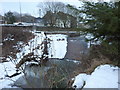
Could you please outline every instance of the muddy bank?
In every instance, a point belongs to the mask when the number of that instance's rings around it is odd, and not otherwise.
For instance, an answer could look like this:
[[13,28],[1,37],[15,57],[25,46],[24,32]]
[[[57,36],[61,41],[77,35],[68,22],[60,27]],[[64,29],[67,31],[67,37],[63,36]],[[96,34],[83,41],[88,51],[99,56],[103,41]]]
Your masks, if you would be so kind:
[[20,48],[22,48],[22,45],[27,43],[30,39],[34,38],[34,36],[30,31],[29,33],[28,29],[18,28],[20,29],[16,28],[18,29],[12,28],[4,28],[3,26],[2,31],[2,44],[1,42],[2,52],[1,50],[2,54],[1,56],[4,57],[8,57],[12,56],[10,57],[16,58],[16,53],[19,52]]
[[110,59],[111,55],[108,56],[103,54],[101,51],[103,51],[104,48],[100,45],[92,45],[89,51],[89,55],[82,60],[81,61],[81,67],[84,67],[83,73],[84,72],[88,74],[91,74],[95,69],[97,66],[102,65],[108,64],[116,66],[119,66],[119,64],[117,60],[115,61],[113,58],[112,60]]

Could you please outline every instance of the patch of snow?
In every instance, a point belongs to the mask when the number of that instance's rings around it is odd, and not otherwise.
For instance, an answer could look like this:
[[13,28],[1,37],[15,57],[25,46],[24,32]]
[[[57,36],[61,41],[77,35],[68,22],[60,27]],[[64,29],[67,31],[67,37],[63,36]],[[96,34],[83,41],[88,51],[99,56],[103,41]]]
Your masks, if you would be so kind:
[[[89,49],[91,45],[100,45],[101,41],[97,40],[99,41],[94,41],[96,40],[92,41],[88,41],[88,47]],[[93,35],[89,33],[90,34],[88,34],[84,37],[89,40],[95,37]]]
[[78,41],[76,40],[69,40],[72,42]]
[[12,25],[19,26],[32,26],[36,24],[33,23],[29,23],[21,22],[17,22]]
[[14,35],[8,34],[7,37],[2,41],[13,41],[14,39],[14,37],[13,39]]
[[23,45],[25,43],[23,41],[19,41],[18,40],[17,45]]
[[0,78],[4,78],[6,75],[10,75],[9,76],[15,73],[16,71],[15,64],[14,64],[11,62],[3,62],[5,63],[0,63]]
[[13,87],[9,84],[13,83],[13,81],[6,79],[2,79],[4,80],[0,80],[0,89],[5,88],[10,88]]
[[16,26],[13,24],[0,24],[0,26]]
[[4,88],[18,88],[14,86],[14,87],[11,85],[15,83],[14,82],[20,77],[24,75],[22,74],[21,74],[11,78],[7,77],[6,76],[6,75],[10,76],[14,74],[15,72],[16,74],[16,71],[15,64],[14,64],[11,62],[3,62],[5,63],[0,63],[0,89]]
[[[59,34],[49,34],[51,35],[47,35],[48,40],[49,38],[48,42],[49,40],[48,47],[48,53],[49,53],[48,57],[51,58],[57,58],[61,59],[64,58],[65,55],[67,51],[67,35]],[[43,49],[40,49],[43,47],[44,49],[44,45],[41,45],[41,44],[44,40],[45,39],[45,35],[44,32],[38,33],[33,32],[34,36],[35,34],[35,38],[33,38],[33,39],[29,41],[27,45],[22,44],[23,48],[18,50],[20,50],[20,52],[16,54],[17,58],[17,62],[19,62],[23,57],[23,56],[27,55],[27,54],[32,52],[32,51],[35,53],[33,54],[41,57]],[[20,45],[23,43],[19,43]]]
[[2,41],[11,41],[15,40],[11,38],[7,38]]
[[[9,62],[0,63],[0,89],[5,88],[14,88],[9,84],[13,84],[15,80],[16,81],[22,74],[21,74],[12,78],[8,78],[5,76],[10,76],[16,73],[16,69],[15,66],[16,68],[16,63],[20,61],[18,60],[21,60],[22,59],[24,55],[26,55],[32,51],[30,50],[32,50],[42,43],[42,42],[44,39],[44,33],[39,34],[35,33],[33,34],[35,34],[35,38],[29,41],[28,44],[29,45],[24,45],[23,42],[18,42],[18,45],[23,45],[23,47],[24,48],[20,49],[20,52],[16,54],[17,58],[16,60],[13,59],[9,57],[10,58],[6,58]],[[6,40],[8,40],[7,38]],[[10,61],[11,60],[13,61]]]
[[47,38],[51,39],[50,40],[50,44],[48,46],[50,45],[49,52],[49,58],[57,58],[61,59],[64,58],[65,55],[67,51],[67,35],[59,34],[50,34],[52,35],[47,35]]
[[109,65],[102,65],[98,67],[97,67],[93,73],[92,72],[90,79],[89,77],[87,81],[86,82],[86,86],[85,84],[84,88],[118,88],[118,67],[112,67]]
[[75,63],[78,63],[79,65],[80,61],[74,60],[72,60],[66,59],[67,61],[71,61]]
[[0,57],[0,59],[5,59],[5,57]]
[[[101,65],[97,67],[92,74],[88,76],[89,75],[83,74],[79,74],[79,75],[75,77],[75,80],[72,86],[74,87],[76,84],[77,88],[83,88],[81,87],[86,88],[118,88],[118,70],[119,68],[118,67],[114,67],[109,65]],[[84,84],[85,81],[85,86],[83,86]]]
[[[12,86],[17,79],[22,76],[23,76],[23,73],[14,77],[10,78],[6,76],[10,76],[16,73],[16,69],[15,66],[16,68],[16,63],[15,63],[13,58],[9,56],[10,57],[6,58],[7,62],[8,60],[9,62],[0,63],[0,90],[3,88],[18,88],[14,86]],[[5,57],[0,57],[3,58]],[[12,60],[14,61],[11,61]]]
[[15,81],[19,78],[23,76],[23,74],[21,74],[17,76],[12,78],[5,78],[1,80],[0,81],[0,89],[7,88],[20,88],[16,86],[14,86]]
[[0,64],[0,79],[4,78],[5,75],[4,66],[1,62]]
[[100,45],[101,41],[88,41],[88,48],[90,48],[90,45]]
[[94,38],[95,37],[91,34],[89,33],[84,37],[89,40],[90,39]]
[[90,75],[84,74],[79,74],[79,75],[75,77],[75,80],[72,86],[74,88],[82,88],[85,82],[89,76]]
[[0,46],[4,45],[2,44],[4,43],[0,43]]
[[40,32],[42,33],[34,33],[35,37],[36,38],[34,38],[28,42],[28,45],[24,45],[23,43],[23,47],[20,52],[16,54],[17,58],[17,62],[19,62],[23,57],[23,56],[27,55],[27,54],[32,52],[33,51],[35,55],[41,55],[42,50],[41,49],[37,50],[34,49],[38,46],[40,46],[40,45],[44,39],[45,37],[44,32]]
[[[44,41],[45,37],[45,36],[44,32],[39,33],[35,33],[33,32],[35,36],[35,38],[31,39],[28,43],[27,45],[22,42],[18,42],[17,46],[22,45],[22,48],[19,48],[20,52],[19,51],[16,55],[17,57],[15,61],[12,57],[6,58],[9,62],[0,63],[0,89],[5,88],[13,88],[11,84],[13,84],[22,74],[19,75],[12,78],[9,78],[5,76],[10,76],[16,73],[16,68],[15,68],[17,63],[26,55],[29,53],[31,53],[33,50],[34,54],[34,55],[38,55],[41,56],[42,54],[42,49],[39,49],[43,46],[40,44]],[[65,58],[64,57],[66,53],[67,45],[67,35],[58,34],[56,35],[48,35],[46,36],[52,40],[51,42],[50,40],[51,47],[48,52],[49,52],[49,58]],[[35,62],[30,62],[36,64],[38,63]],[[52,57],[51,57],[51,53],[54,56]],[[30,63],[25,63],[27,64],[31,63],[29,62]],[[36,47],[40,46],[39,47],[39,48]],[[14,47],[16,47],[15,45]]]
[[34,64],[39,65],[38,62],[32,61],[30,62],[26,62],[26,65],[29,65]]

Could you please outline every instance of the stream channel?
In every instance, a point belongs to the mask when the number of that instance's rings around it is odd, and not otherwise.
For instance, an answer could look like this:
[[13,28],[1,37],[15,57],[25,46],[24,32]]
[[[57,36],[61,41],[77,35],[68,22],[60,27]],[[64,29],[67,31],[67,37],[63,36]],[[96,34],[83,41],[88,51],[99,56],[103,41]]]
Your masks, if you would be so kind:
[[[23,54],[26,55],[32,51],[36,55],[40,57],[44,53],[42,48],[46,47],[44,45],[42,46],[41,44],[44,40],[46,36],[47,38],[48,42],[47,44],[48,56],[48,60],[45,65],[41,65],[33,63],[27,62],[29,63],[25,64],[24,72],[24,76],[20,77],[16,82],[15,80],[15,85],[16,85],[22,88],[65,88],[69,87],[69,81],[73,78],[75,73],[79,70],[80,66],[80,61],[82,58],[84,54],[85,56],[88,52],[88,44],[85,40],[84,36],[80,36],[80,34],[75,32],[65,33],[56,33],[40,32],[34,32],[35,36],[35,38],[29,41],[28,44],[21,49],[21,52],[17,53],[17,57],[18,63],[22,57],[23,59]],[[46,33],[46,35],[44,34]]]

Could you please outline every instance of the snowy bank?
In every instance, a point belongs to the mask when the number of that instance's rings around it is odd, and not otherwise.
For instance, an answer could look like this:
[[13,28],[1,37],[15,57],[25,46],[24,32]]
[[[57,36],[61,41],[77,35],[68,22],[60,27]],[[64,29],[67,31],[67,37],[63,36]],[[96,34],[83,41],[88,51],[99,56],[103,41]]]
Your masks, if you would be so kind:
[[[39,33],[35,33],[35,32],[36,31],[32,32],[35,36],[36,37],[30,40],[29,41],[27,44],[25,44],[22,42],[18,42],[18,45],[16,46],[12,46],[17,48],[21,51],[17,53],[16,52],[16,57],[18,58],[14,59],[13,58],[9,56],[10,57],[6,59],[10,62],[8,62],[0,63],[0,89],[5,88],[12,88],[12,85],[14,82],[15,81],[20,77],[21,77],[22,74],[19,75],[12,78],[9,78],[5,76],[10,76],[16,73],[16,64],[26,55],[32,52],[33,50],[35,56],[36,55],[40,56],[42,55],[42,51],[44,51],[40,48],[42,47],[41,43],[44,41],[45,37],[45,36],[44,32]],[[65,55],[67,50],[67,35],[60,34],[52,35],[54,34],[50,34],[48,35],[47,36],[48,40],[49,38],[49,45],[48,43],[49,49],[48,48],[49,58],[60,58],[60,59],[64,58]],[[19,46],[22,45],[22,48],[18,48],[18,46]],[[29,62],[29,64],[32,63],[36,63],[34,62]],[[36,47],[40,46],[39,47],[39,48]]]
[[11,62],[3,62],[5,63],[0,63],[0,90],[3,88],[18,88],[14,86],[13,87],[14,82],[20,77],[23,76],[23,73],[14,77],[10,78],[5,76],[10,76],[14,74],[16,71],[15,64]]
[[118,72],[119,68],[117,67],[116,67],[109,65],[101,65],[97,67],[91,75],[83,74],[79,74],[79,75],[75,77],[75,80],[72,86],[74,88],[118,88],[118,82],[119,84],[118,79]]
[[[67,35],[59,34],[54,35],[56,34],[50,34],[48,35],[47,36],[48,40],[49,38],[48,43],[49,41],[48,46],[48,53],[49,53],[48,57],[51,58],[57,58],[61,59],[64,58],[65,55],[67,50]],[[34,52],[34,55],[40,56],[40,58],[43,52],[43,49],[40,49],[45,46],[40,44],[44,41],[45,37],[45,36],[44,32],[38,33],[33,32],[33,33],[35,36],[35,38],[34,38],[28,42],[28,45],[24,45],[23,48],[21,48],[19,53],[16,54],[17,58],[17,60],[15,61],[19,62],[23,57],[29,53]],[[40,48],[37,48],[38,47]]]

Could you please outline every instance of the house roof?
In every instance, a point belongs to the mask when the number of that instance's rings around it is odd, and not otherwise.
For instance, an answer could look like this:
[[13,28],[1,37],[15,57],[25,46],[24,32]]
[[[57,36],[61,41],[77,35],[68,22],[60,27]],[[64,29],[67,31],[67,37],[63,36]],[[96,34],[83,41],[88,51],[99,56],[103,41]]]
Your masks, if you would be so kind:
[[56,13],[57,14],[50,12],[52,11],[47,11],[47,13],[43,16],[43,20],[44,19],[49,16],[57,16],[59,19],[59,17],[68,16],[75,19],[77,18],[69,14],[62,12],[60,12],[60,11]]

